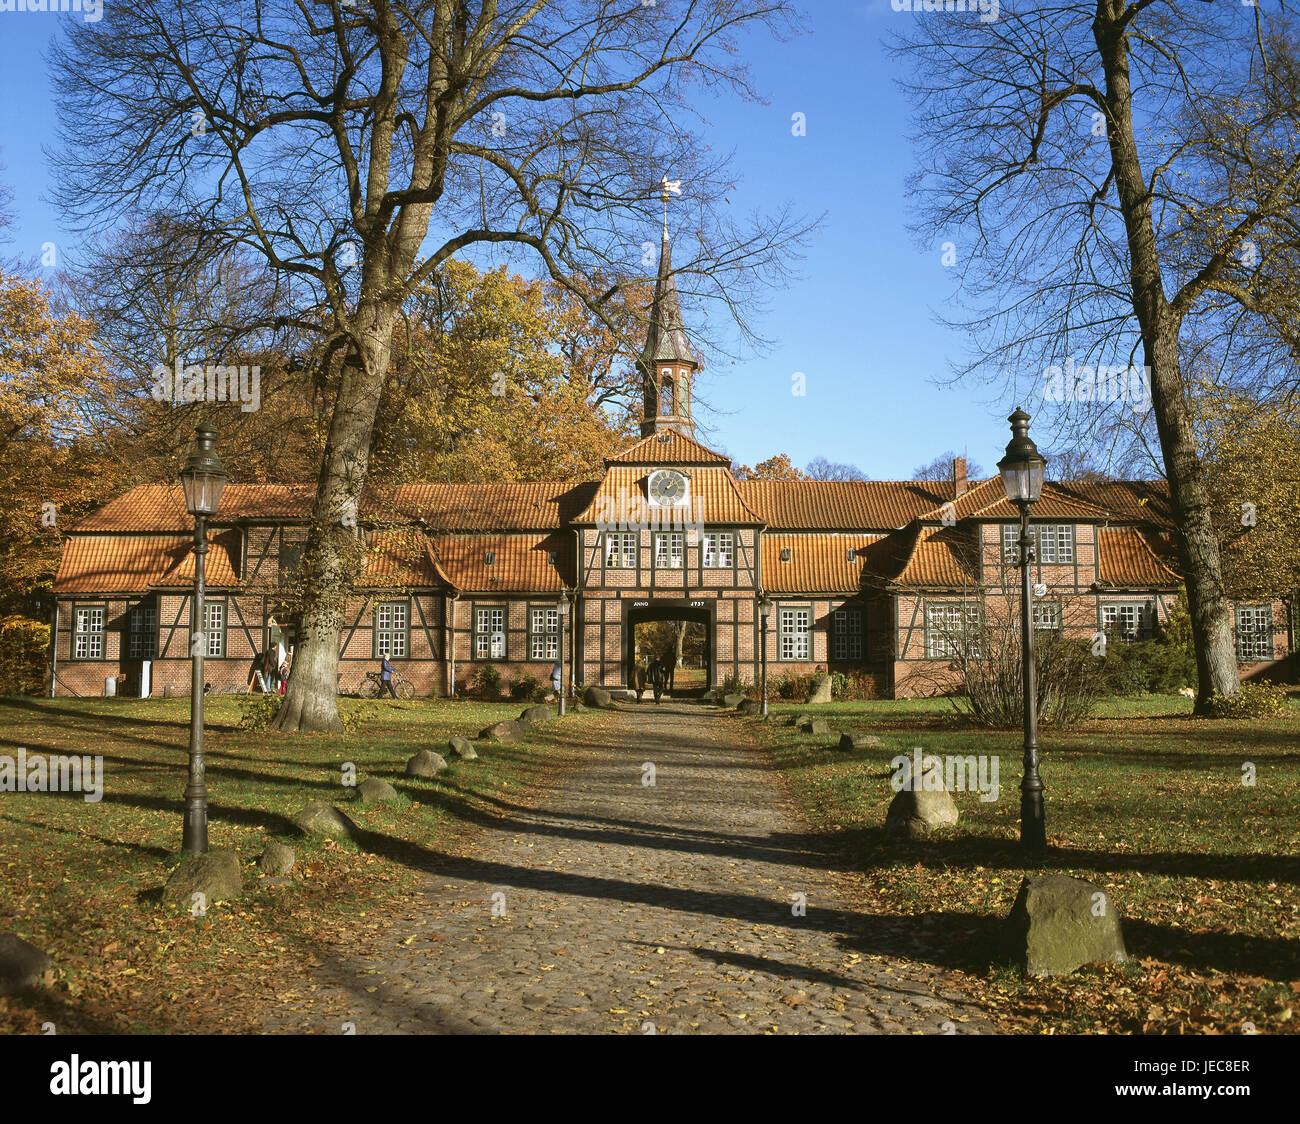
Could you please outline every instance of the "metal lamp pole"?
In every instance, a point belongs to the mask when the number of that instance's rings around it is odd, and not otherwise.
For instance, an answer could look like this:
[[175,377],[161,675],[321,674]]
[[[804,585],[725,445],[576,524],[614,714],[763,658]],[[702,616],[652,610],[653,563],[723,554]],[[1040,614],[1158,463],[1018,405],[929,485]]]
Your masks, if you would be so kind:
[[207,549],[206,530],[208,517],[215,514],[227,478],[214,449],[216,433],[201,426],[196,431],[196,446],[180,476],[188,511],[195,519],[195,578],[191,635],[192,676],[188,783],[184,793],[185,806],[182,848],[189,854],[202,854],[208,850],[207,817],[207,791],[205,782],[203,750],[204,720],[204,662],[207,643],[205,612],[205,565]]
[[1024,747],[1021,789],[1021,843],[1027,850],[1038,851],[1046,848],[1043,786],[1039,773],[1039,754],[1037,735],[1036,682],[1033,637],[1031,575],[1030,566],[1034,553],[1029,524],[1030,508],[1040,498],[1046,462],[1028,435],[1029,415],[1017,408],[1009,418],[1013,435],[1004,457],[998,464],[1008,499],[1020,512],[1019,560],[1021,571],[1021,616]]
[[561,674],[558,707],[558,716],[566,716],[566,708],[567,682],[565,663],[565,634],[568,625],[570,605],[568,589],[562,589],[558,607],[559,617],[558,650],[559,662]]
[[761,617],[761,651],[760,655],[761,671],[761,713],[765,718],[769,712],[768,687],[767,683],[768,647],[768,638],[769,620],[772,607],[772,603],[765,591],[760,591],[759,605]]

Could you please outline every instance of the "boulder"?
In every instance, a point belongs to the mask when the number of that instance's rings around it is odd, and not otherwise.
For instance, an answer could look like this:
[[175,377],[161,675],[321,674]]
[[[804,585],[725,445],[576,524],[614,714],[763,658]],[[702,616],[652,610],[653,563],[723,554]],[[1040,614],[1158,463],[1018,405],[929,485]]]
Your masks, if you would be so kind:
[[293,847],[274,841],[267,845],[258,860],[258,866],[265,874],[273,876],[286,876],[292,872],[296,859]]
[[736,707],[737,712],[742,715],[755,715],[760,713],[762,708],[760,700],[745,698]]
[[588,706],[598,708],[609,707],[612,701],[610,691],[593,685],[586,688],[583,697],[583,702]]
[[838,746],[839,750],[849,750],[883,746],[883,742],[879,737],[863,733],[859,731],[844,731],[841,736]]
[[364,805],[396,801],[400,799],[398,792],[388,782],[378,778],[370,777],[360,783],[357,787],[357,798]]
[[[440,772],[447,768],[447,762],[441,755],[427,749],[422,749],[410,758],[406,764],[405,775],[409,777],[424,778],[436,777]],[[466,740],[459,738],[453,738],[453,742]],[[471,745],[470,753],[474,752]]]
[[538,725],[549,722],[555,715],[548,705],[535,705],[527,708],[520,714],[518,721]]
[[740,693],[731,693],[723,696],[722,700],[722,704],[725,708],[732,709],[740,705],[741,702],[745,700],[746,696]]
[[45,972],[54,967],[54,962],[40,949],[13,934],[0,934],[0,995],[15,994],[40,983]]
[[886,835],[892,837],[923,838],[936,830],[955,825],[958,821],[958,812],[951,795],[943,786],[943,762],[941,758],[929,756],[922,759],[922,778],[909,777],[908,784],[896,794],[888,809],[885,826]]
[[801,713],[792,717],[787,721],[786,725],[793,727],[800,727],[807,723],[812,721],[812,716],[805,713]]
[[570,714],[583,713],[586,708],[582,703],[574,702],[567,705],[567,713]]
[[234,898],[242,891],[242,878],[237,855],[233,851],[216,850],[197,855],[189,855],[172,871],[163,889],[163,900],[187,907],[191,906],[193,893],[203,893],[207,903]]
[[717,688],[709,688],[700,696],[701,701],[710,703],[716,701],[717,697]]
[[[479,759],[477,753],[472,743],[467,739],[456,735],[448,741],[448,751],[459,759],[470,761]],[[442,767],[446,766],[447,762],[443,761]],[[439,757],[434,754],[430,756]]]
[[805,717],[799,728],[803,733],[817,735],[825,735],[831,733],[829,723],[824,718],[809,718]]
[[1030,976],[1064,975],[1088,963],[1119,963],[1127,959],[1121,928],[1120,912],[1111,898],[1095,885],[1065,874],[1025,876],[1005,926],[1005,943],[1011,957]]
[[831,687],[831,678],[823,673],[814,679],[812,692],[806,702],[810,705],[814,705],[832,702]]
[[505,720],[486,728],[478,734],[479,739],[501,743],[516,742],[526,735],[528,726],[515,720]]
[[357,830],[356,825],[342,811],[326,803],[317,801],[309,804],[300,812],[291,818],[291,822],[306,835],[321,838],[346,839],[352,837]]

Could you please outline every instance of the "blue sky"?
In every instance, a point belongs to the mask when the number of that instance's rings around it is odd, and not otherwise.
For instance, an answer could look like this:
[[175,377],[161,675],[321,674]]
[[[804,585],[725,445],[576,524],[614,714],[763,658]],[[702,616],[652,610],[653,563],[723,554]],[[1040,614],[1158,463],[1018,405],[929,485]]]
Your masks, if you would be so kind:
[[[718,408],[701,437],[748,465],[784,451],[800,466],[818,455],[855,463],[875,479],[907,478],[913,467],[952,447],[991,471],[1009,437],[1006,416],[1016,403],[997,401],[993,389],[974,383],[951,389],[936,384],[967,354],[965,335],[937,326],[932,315],[952,296],[952,273],[941,266],[941,246],[917,247],[906,229],[911,203],[904,193],[904,179],[913,167],[909,108],[894,84],[898,65],[882,48],[884,34],[912,15],[892,12],[888,0],[807,0],[805,33],[784,43],[754,38],[748,51],[754,77],[769,105],[721,101],[706,107],[720,149],[734,149],[740,189],[731,199],[743,211],[787,201],[808,215],[826,214],[789,289],[769,294],[760,332],[775,345],[770,351],[702,375],[698,391]],[[49,185],[41,146],[54,140],[56,111],[41,55],[58,20],[81,18],[75,14],[2,13],[0,19],[0,156],[17,210],[16,244],[4,249],[23,257],[39,254],[42,242],[66,243],[56,213],[41,200]],[[792,136],[791,116],[806,114],[807,136]],[[791,395],[793,372],[806,375],[806,396]]]

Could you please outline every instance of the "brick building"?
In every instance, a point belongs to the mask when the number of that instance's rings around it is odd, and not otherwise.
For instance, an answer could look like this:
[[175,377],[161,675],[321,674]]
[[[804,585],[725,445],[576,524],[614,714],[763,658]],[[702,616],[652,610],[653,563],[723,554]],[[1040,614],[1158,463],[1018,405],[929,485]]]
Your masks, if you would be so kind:
[[[345,615],[340,660],[340,686],[353,687],[384,652],[422,694],[443,694],[472,682],[489,662],[508,680],[527,673],[545,682],[557,652],[562,590],[574,596],[566,647],[573,683],[627,685],[637,622],[660,619],[694,620],[704,626],[708,682],[759,678],[763,594],[773,603],[766,643],[770,677],[828,667],[861,671],[884,697],[933,692],[951,682],[952,646],[1015,596],[1017,516],[998,480],[967,481],[964,460],[955,461],[951,481],[741,481],[727,459],[694,439],[691,386],[698,367],[685,332],[665,239],[647,343],[641,359],[646,386],[641,440],[609,460],[602,478],[584,483],[409,485],[377,490],[362,504],[358,531],[367,545],[365,568]],[[138,486],[71,529],[55,583],[55,691],[60,694],[101,695],[106,679],[124,675],[133,694],[148,663],[151,694],[189,690],[193,528],[178,486]],[[1102,630],[1117,642],[1150,636],[1169,611],[1179,586],[1166,488],[1151,482],[1047,483],[1031,516],[1037,543],[1035,626],[1087,638]],[[312,501],[311,486],[231,484],[212,523],[207,568],[206,677],[215,690],[246,683],[253,654],[293,643],[285,588],[305,542]],[[1278,602],[1232,606],[1242,675],[1268,671],[1295,649],[1288,604]]]

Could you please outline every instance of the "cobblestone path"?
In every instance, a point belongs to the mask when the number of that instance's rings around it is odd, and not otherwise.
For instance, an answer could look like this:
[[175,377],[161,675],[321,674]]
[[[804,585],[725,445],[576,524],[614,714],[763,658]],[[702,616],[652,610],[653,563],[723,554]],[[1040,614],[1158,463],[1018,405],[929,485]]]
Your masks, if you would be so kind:
[[[880,952],[897,946],[876,937],[882,922],[845,906],[817,838],[799,833],[799,819],[742,723],[697,704],[648,702],[573,723],[574,737],[583,741],[581,761],[539,792],[534,809],[502,802],[499,823],[474,834],[460,855],[439,857],[426,896],[393,922],[392,945],[321,967],[313,1010],[282,1013],[267,1031],[323,1030],[337,1034],[344,1019],[358,1032],[799,1033],[991,1033],[997,1029],[955,989],[944,969]],[[643,764],[654,764],[655,784],[643,784]],[[795,895],[804,895],[806,915],[796,916]]]

